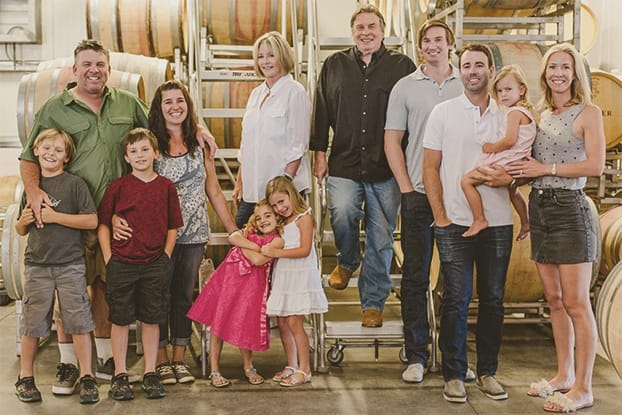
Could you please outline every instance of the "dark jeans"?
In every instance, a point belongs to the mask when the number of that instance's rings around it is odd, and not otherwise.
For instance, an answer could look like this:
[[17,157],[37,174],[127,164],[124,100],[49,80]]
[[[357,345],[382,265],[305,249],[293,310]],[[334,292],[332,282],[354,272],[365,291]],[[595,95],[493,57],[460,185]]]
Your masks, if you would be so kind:
[[467,335],[467,314],[473,288],[473,264],[477,270],[477,292],[479,303],[476,328],[477,376],[495,375],[498,365],[498,355],[501,342],[504,313],[503,303],[506,275],[512,244],[512,225],[487,228],[474,237],[469,238],[461,237],[468,227],[452,224],[445,227],[435,227],[434,231],[440,256],[443,279],[443,295],[441,307],[440,335],[439,342],[442,355],[442,368],[445,381],[456,379],[463,380],[467,367],[466,339]]
[[430,341],[429,326],[427,311],[427,292],[430,280],[429,273],[434,239],[433,220],[433,214],[425,194],[414,191],[401,195],[401,245],[404,257],[402,268],[401,293],[401,309],[404,331],[404,336],[406,356],[409,364],[419,363],[426,367],[429,356],[428,345]]
[[187,346],[189,343],[192,330],[191,321],[185,316],[192,304],[194,289],[197,285],[199,268],[202,260],[205,248],[205,243],[199,244],[177,244],[174,249],[171,261],[170,291],[169,312],[165,321],[160,326],[160,338],[159,347],[165,347],[169,342],[169,324],[170,326],[170,343],[174,345]]
[[235,219],[236,226],[241,229],[246,225],[249,219],[254,212],[254,209],[257,203],[251,202],[247,202],[242,199],[239,204]]

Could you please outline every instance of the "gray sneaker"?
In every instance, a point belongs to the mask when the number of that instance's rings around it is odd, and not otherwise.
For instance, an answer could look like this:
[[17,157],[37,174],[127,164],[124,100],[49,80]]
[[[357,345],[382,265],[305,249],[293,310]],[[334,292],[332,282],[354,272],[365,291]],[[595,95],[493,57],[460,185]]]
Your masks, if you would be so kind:
[[177,382],[181,384],[186,383],[194,382],[195,378],[190,371],[189,366],[182,362],[173,362],[172,365],[175,375]]
[[417,363],[409,364],[402,374],[402,378],[405,382],[412,383],[418,383],[422,382],[424,376],[427,372],[427,368],[424,368],[423,364]]
[[53,394],[66,395],[71,395],[74,391],[79,381],[79,372],[78,368],[74,365],[69,363],[59,363],[57,366],[57,371],[55,381],[52,387]]
[[162,384],[173,384],[177,383],[177,378],[174,369],[172,365],[168,363],[163,363],[156,366],[156,371]]
[[467,367],[467,370],[465,374],[465,383],[469,383],[475,381],[476,377],[476,376],[473,370]]
[[485,376],[478,377],[476,383],[477,387],[488,397],[494,400],[503,400],[508,398],[508,394],[500,383],[496,380],[494,376],[490,375],[483,375]]
[[453,379],[445,382],[443,392],[443,398],[449,402],[458,403],[465,403],[467,400],[467,396],[466,391],[464,386],[464,382],[458,379]]

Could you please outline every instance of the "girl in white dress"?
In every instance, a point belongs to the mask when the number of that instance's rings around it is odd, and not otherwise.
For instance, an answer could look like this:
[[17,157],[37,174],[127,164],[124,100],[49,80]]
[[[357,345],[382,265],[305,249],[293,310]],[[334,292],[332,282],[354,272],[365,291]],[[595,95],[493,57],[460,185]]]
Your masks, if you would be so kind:
[[327,300],[322,287],[317,257],[313,243],[314,223],[310,209],[287,176],[278,176],[269,181],[266,188],[266,198],[276,213],[284,218],[285,224],[282,237],[285,243],[282,249],[266,246],[262,247],[261,253],[266,256],[278,259],[273,269],[271,290],[267,303],[267,315],[277,316],[281,339],[287,358],[287,365],[284,370],[276,374],[272,379],[287,387],[302,385],[311,381],[311,373],[309,357],[309,341],[303,326],[304,315],[327,312]]

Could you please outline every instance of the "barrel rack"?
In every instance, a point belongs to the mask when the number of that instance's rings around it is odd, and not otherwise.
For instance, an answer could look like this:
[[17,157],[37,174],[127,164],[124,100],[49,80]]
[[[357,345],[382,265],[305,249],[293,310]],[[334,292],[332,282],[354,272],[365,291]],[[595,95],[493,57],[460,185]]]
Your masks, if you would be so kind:
[[[522,41],[527,42],[552,42],[559,43],[564,41],[564,14],[570,11],[573,13],[573,44],[579,51],[580,45],[580,36],[581,0],[571,0],[545,7],[541,6],[530,11],[528,16],[521,16],[521,10],[515,10],[512,17],[490,16],[483,17],[473,16],[468,16],[468,8],[465,4],[465,0],[454,0],[450,1],[430,1],[427,12],[428,17],[444,20],[454,31],[456,42],[456,47],[459,51],[465,43],[472,42]],[[547,34],[544,27],[548,24],[555,24],[557,29],[556,34]],[[451,4],[443,9],[437,6]],[[493,33],[488,33],[492,28]]]

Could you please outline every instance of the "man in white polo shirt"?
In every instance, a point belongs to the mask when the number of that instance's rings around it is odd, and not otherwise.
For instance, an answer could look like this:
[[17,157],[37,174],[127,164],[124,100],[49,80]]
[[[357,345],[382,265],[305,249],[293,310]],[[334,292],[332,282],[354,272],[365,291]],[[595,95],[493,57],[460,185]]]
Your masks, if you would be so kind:
[[484,44],[469,44],[461,51],[459,68],[464,90],[462,95],[439,104],[433,110],[429,117],[424,136],[424,159],[423,178],[426,192],[434,217],[434,229],[444,278],[439,341],[442,357],[442,370],[445,382],[443,396],[449,402],[466,402],[467,396],[464,386],[464,378],[467,367],[466,338],[467,334],[467,313],[473,290],[472,277],[475,264],[477,271],[477,291],[479,302],[476,332],[477,362],[477,385],[487,397],[495,400],[506,399],[508,394],[495,378],[502,333],[504,287],[512,244],[512,217],[508,190],[504,188],[478,187],[490,227],[476,236],[466,238],[462,236],[472,222],[472,213],[460,186],[461,176],[474,167],[482,152],[482,142],[497,140],[500,122],[498,106],[488,91],[489,80],[495,74],[491,51]]

